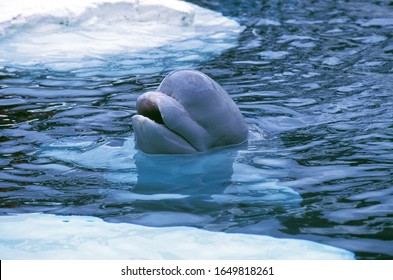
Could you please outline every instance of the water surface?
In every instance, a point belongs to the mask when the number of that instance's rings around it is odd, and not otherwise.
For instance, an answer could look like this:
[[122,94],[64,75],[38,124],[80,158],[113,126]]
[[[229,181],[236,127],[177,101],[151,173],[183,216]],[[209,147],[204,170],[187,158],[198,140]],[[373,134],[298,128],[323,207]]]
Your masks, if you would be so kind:
[[[170,226],[185,225],[216,231],[259,234],[316,241],[353,251],[359,259],[391,259],[393,255],[393,95],[393,6],[391,1],[304,1],[200,1],[191,2],[236,19],[244,27],[236,46],[202,59],[188,49],[173,52],[176,56],[166,55],[176,43],[146,53],[139,64],[124,53],[111,58],[87,59],[85,63],[50,66],[45,64],[23,65],[6,62],[0,69],[0,205],[2,214],[39,212],[57,214],[97,216],[111,222],[125,222],[153,226]],[[192,68],[201,70],[219,82],[232,96],[245,116],[251,132],[250,141],[245,145],[188,157],[146,156],[133,149],[131,117],[135,112],[135,99],[145,91],[155,89],[166,74],[177,68]]]

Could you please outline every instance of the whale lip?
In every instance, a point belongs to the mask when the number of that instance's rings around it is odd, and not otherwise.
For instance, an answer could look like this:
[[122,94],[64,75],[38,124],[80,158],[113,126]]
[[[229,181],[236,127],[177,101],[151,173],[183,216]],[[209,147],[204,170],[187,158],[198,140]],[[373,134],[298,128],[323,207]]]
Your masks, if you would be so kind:
[[156,122],[142,115],[137,114],[132,117],[133,128],[135,133],[136,148],[146,153],[151,154],[189,154],[198,152],[195,148],[190,145],[183,137],[177,134],[169,129],[164,125]]

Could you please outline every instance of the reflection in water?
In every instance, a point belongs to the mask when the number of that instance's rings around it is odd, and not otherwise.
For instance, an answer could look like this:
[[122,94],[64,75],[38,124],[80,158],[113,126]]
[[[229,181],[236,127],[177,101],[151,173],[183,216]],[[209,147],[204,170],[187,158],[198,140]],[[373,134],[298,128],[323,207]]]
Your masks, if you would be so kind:
[[210,152],[197,155],[149,155],[139,152],[135,154],[135,162],[137,169],[137,182],[134,191],[147,194],[152,193],[159,193],[166,189],[170,193],[179,193],[187,195],[196,194],[210,196],[217,193],[221,193],[230,182],[233,172],[233,164],[237,155],[237,150],[229,149],[224,151]]

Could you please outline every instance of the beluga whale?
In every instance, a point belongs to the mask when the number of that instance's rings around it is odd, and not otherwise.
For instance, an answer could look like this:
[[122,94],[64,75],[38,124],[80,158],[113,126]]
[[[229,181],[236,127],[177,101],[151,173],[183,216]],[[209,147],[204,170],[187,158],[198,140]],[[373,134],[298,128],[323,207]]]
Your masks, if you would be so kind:
[[132,117],[132,121],[135,138],[135,145],[137,149],[148,154],[191,154],[206,151],[213,148],[243,143],[247,140],[248,128],[241,112],[224,88],[204,73],[196,70],[177,70],[167,75],[160,84],[156,91],[149,91],[138,97],[136,104],[137,113]]

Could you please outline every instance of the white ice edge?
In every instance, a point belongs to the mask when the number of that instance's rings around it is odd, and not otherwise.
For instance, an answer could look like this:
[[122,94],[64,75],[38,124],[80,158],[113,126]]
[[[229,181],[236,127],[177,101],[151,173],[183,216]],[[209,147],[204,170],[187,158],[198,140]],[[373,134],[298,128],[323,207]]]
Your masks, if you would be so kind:
[[188,227],[178,227],[156,228],[123,223],[115,224],[106,222],[98,218],[83,216],[59,216],[47,214],[21,214],[13,216],[0,216],[0,259],[7,259],[138,259],[142,260],[155,259],[279,259],[354,259],[354,254],[345,250],[309,241],[296,239],[282,239],[259,235],[241,234],[214,232]]
[[[175,0],[164,1],[154,0],[80,0],[60,1],[40,0],[36,1],[22,0],[0,1],[0,63],[12,65],[34,65],[41,64],[48,68],[64,70],[86,66],[91,67],[100,66],[107,55],[116,55],[121,54],[125,64],[134,64],[133,59],[147,59],[145,51],[167,46],[168,50],[157,53],[158,57],[175,56],[175,61],[185,61],[201,59],[205,55],[210,56],[215,55],[236,44],[237,37],[243,29],[237,22],[224,16],[220,13],[205,9],[193,4]],[[84,64],[82,58],[90,61]],[[157,57],[148,57],[152,61]],[[179,56],[179,52],[185,55]]]

